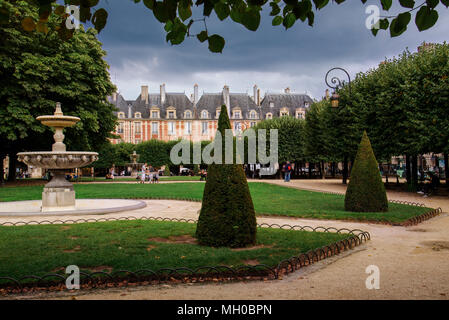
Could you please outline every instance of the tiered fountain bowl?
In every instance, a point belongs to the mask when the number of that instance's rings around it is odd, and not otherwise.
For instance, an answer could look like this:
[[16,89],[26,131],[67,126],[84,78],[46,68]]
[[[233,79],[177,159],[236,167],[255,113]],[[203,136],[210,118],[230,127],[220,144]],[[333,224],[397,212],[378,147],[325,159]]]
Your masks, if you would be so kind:
[[144,163],[138,163],[137,161],[140,156],[140,155],[135,152],[137,151],[132,151],[134,152],[130,155],[130,159],[133,161],[130,163],[126,163],[127,168],[131,168],[131,177],[136,177],[138,176],[138,172],[141,168],[143,164]]
[[75,192],[71,183],[65,179],[65,174],[67,169],[80,168],[90,164],[98,159],[98,153],[94,152],[78,151],[66,151],[66,145],[63,143],[64,139],[63,129],[67,127],[71,127],[81,120],[80,118],[71,116],[64,116],[61,109],[61,104],[57,103],[54,115],[48,115],[40,116],[36,118],[44,125],[54,128],[55,132],[54,137],[55,142],[52,146],[52,151],[22,152],[17,154],[18,160],[30,166],[38,167],[48,169],[52,175],[51,181],[45,185],[42,197],[42,203],[41,212],[55,211],[75,210]]

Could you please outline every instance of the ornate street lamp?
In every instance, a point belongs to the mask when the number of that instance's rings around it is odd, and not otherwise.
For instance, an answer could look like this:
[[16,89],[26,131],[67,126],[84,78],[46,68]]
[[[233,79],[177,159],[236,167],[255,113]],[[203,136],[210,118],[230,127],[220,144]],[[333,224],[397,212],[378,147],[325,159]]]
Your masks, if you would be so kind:
[[349,91],[349,96],[351,93],[351,89],[350,85],[351,83],[351,79],[349,74],[345,69],[338,67],[334,67],[327,72],[325,78],[326,85],[330,88],[334,90],[330,99],[331,101],[331,105],[334,109],[339,107],[339,95],[337,92],[340,88],[344,87],[346,83],[345,80],[341,80],[339,77],[335,76],[331,77],[331,73],[335,71],[341,71],[346,75],[348,79]]

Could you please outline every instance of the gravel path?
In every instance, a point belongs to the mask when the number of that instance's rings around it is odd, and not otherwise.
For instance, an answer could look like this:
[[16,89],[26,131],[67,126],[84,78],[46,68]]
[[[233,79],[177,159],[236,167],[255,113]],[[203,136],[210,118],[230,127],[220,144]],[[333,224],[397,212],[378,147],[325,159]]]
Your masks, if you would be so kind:
[[[366,244],[342,255],[330,258],[298,271],[280,280],[244,282],[221,284],[185,285],[164,285],[122,289],[110,289],[106,291],[90,291],[33,296],[32,298],[85,299],[240,299],[426,299],[449,299],[449,216],[445,213],[414,227],[399,227],[351,222],[314,220],[278,217],[274,218],[258,218],[258,222],[295,224],[317,226],[331,226],[339,228],[362,229],[371,233],[372,240]],[[146,208],[116,215],[180,217],[197,219],[201,203],[163,200],[148,200]],[[267,180],[267,182],[304,189],[343,192],[346,187],[334,180],[300,180],[292,181],[288,184],[277,180]],[[423,198],[418,195],[413,195],[397,192],[388,192],[389,199],[397,199],[424,203],[428,206],[442,208],[444,212],[449,212],[449,200],[441,197]],[[365,285],[367,275],[364,270],[370,265],[377,265],[380,270],[380,290],[368,290]]]

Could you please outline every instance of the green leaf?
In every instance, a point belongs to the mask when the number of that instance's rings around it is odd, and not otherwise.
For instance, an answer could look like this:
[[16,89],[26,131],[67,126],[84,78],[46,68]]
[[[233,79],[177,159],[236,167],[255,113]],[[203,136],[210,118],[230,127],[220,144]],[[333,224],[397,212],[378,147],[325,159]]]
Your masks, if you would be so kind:
[[190,4],[184,5],[180,3],[178,7],[178,12],[180,17],[182,21],[184,21],[192,16],[192,12],[191,9]]
[[294,24],[296,20],[296,17],[294,13],[291,12],[286,15],[286,16],[283,20],[283,24],[286,29],[291,28]]
[[221,53],[223,49],[225,44],[225,40],[220,36],[216,34],[214,34],[208,38],[208,47],[211,52],[220,53]]
[[280,25],[283,21],[283,20],[282,16],[276,16],[272,21],[272,25],[275,26]]
[[392,5],[392,0],[381,0],[381,2],[383,10],[387,10],[385,11],[389,10]]
[[92,22],[94,25],[96,30],[99,32],[105,27],[107,21],[108,15],[107,11],[105,9],[101,8],[101,9],[96,10],[92,18]]
[[411,20],[411,16],[410,12],[405,12],[400,14],[394,19],[393,19],[390,25],[390,33],[391,37],[395,37],[400,35],[404,32],[405,32],[410,21]]
[[248,8],[244,13],[242,17],[241,22],[246,28],[252,31],[256,31],[258,29],[260,22],[260,14],[258,10]]
[[439,1],[440,0],[426,0],[427,6],[430,8],[434,8],[438,5]]
[[379,22],[379,28],[385,30],[387,30],[389,26],[389,21],[386,17],[385,19],[380,19]]
[[420,8],[420,9],[417,13],[415,19],[415,23],[418,28],[419,31],[423,31],[428,29],[432,27],[436,22],[438,19],[438,13],[437,11],[426,6],[424,6]]
[[413,0],[399,0],[401,6],[407,8],[414,8],[415,4],[415,1]]
[[313,0],[313,1],[315,5],[318,10],[323,8],[324,7],[328,4],[329,0]]
[[143,0],[144,5],[150,9],[153,10],[154,6],[155,0]]
[[225,19],[229,16],[230,12],[230,10],[229,5],[222,2],[218,2],[214,5],[214,9],[217,16],[220,20],[224,20]]
[[208,38],[208,36],[207,31],[203,31],[201,32],[197,35],[197,39],[201,42],[203,42],[207,40]]

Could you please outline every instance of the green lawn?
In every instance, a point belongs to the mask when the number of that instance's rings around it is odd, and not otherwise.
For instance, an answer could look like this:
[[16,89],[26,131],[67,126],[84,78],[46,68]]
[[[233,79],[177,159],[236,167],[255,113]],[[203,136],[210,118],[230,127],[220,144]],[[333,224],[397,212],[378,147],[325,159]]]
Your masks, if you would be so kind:
[[115,271],[121,269],[136,271],[143,268],[157,270],[162,268],[211,266],[218,265],[237,266],[247,264],[265,264],[274,267],[281,260],[330,244],[348,237],[348,235],[332,233],[312,232],[258,228],[257,243],[263,247],[247,250],[235,250],[228,248],[216,248],[201,246],[194,243],[164,243],[160,238],[169,239],[179,236],[194,236],[196,224],[174,222],[138,221],[126,221],[86,223],[63,225],[36,225],[13,227],[0,227],[0,276],[9,276],[17,278],[32,274],[40,276],[49,273],[62,273],[67,265],[78,265],[82,271]]
[[[357,213],[344,211],[344,196],[328,194],[318,192],[306,191],[264,183],[250,182],[249,186],[257,214],[288,216],[319,219],[339,219],[389,221],[395,223],[403,221],[426,212],[431,209],[427,208],[389,203],[389,212],[381,213]],[[202,199],[204,183],[149,184],[142,185],[137,184],[79,184],[74,186],[77,193],[77,198],[155,198],[178,199]],[[24,186],[22,187],[6,187],[0,188],[0,201],[34,200],[41,199],[42,186]]]

